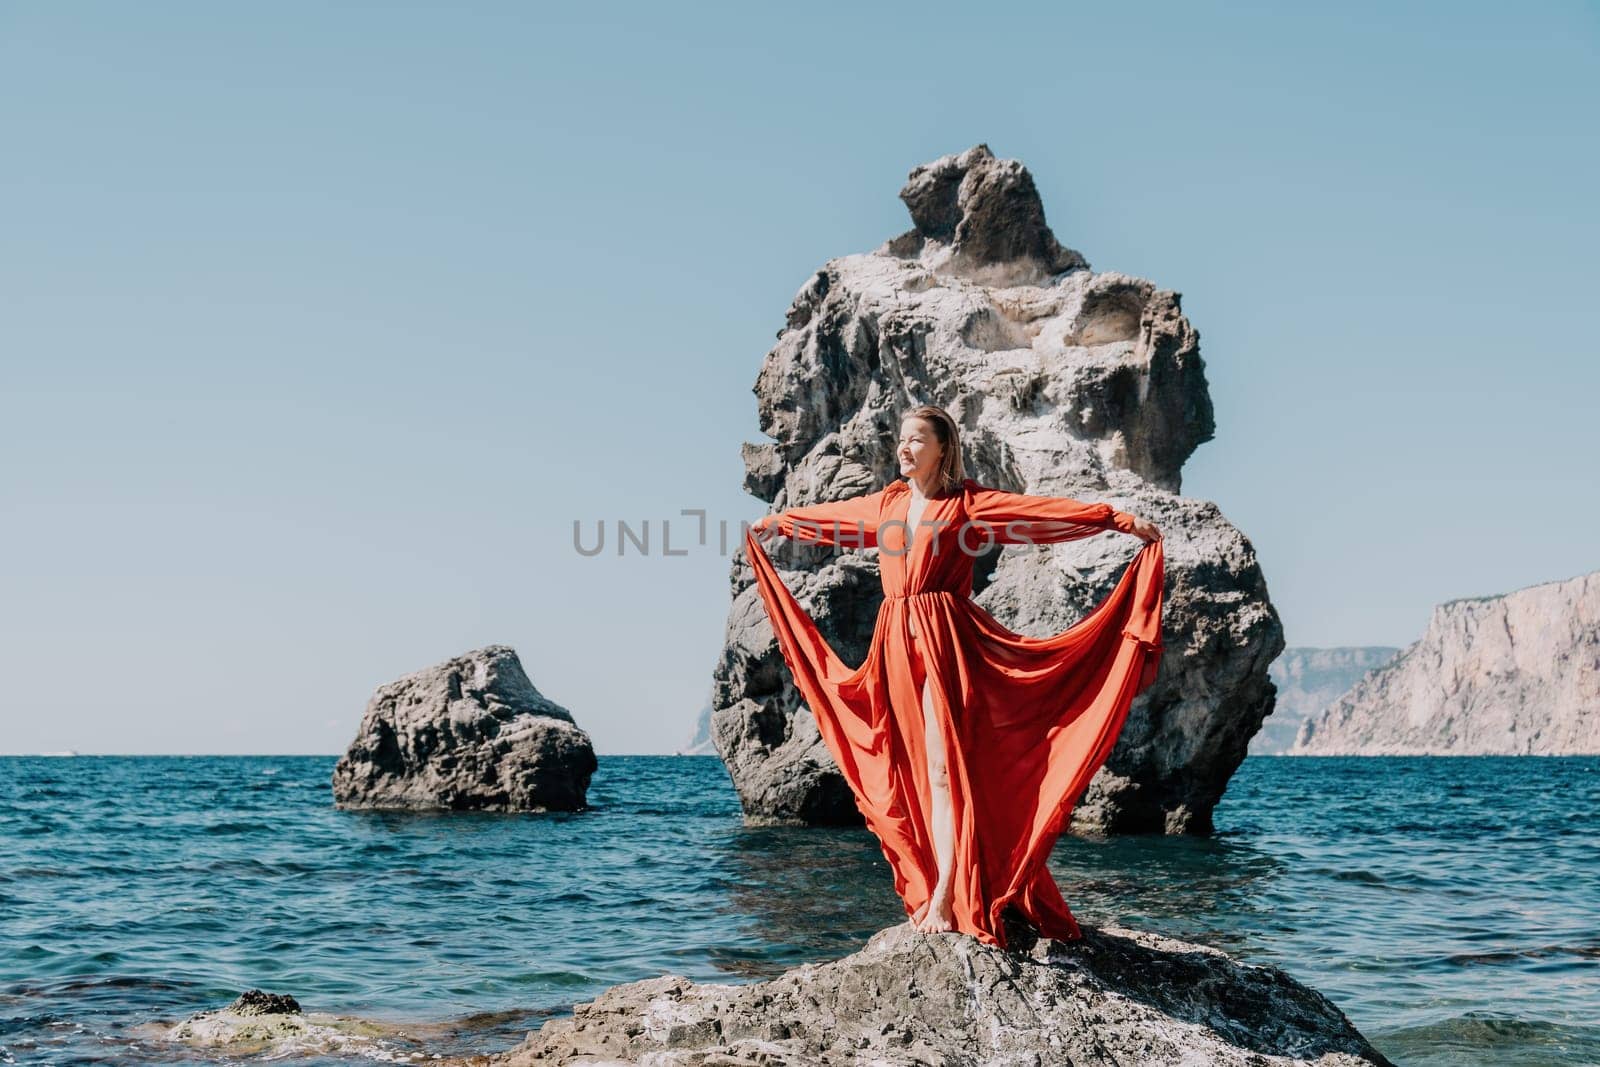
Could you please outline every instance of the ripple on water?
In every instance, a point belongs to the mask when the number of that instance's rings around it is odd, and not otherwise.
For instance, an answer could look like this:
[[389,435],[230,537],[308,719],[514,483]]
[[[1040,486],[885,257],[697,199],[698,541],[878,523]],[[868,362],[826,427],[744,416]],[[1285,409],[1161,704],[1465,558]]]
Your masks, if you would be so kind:
[[1476,953],[1458,953],[1444,957],[1444,963],[1457,966],[1515,963],[1523,960],[1568,957],[1583,960],[1600,958],[1600,944],[1588,943],[1572,944],[1552,944],[1528,948]]
[[1510,1067],[1547,1067],[1552,1064],[1600,1064],[1600,1027],[1578,1023],[1565,1023],[1486,1010],[1474,1010],[1423,1025],[1367,1035],[1374,1045],[1396,1062],[1412,1067],[1455,1067],[1462,1064],[1480,1064]]

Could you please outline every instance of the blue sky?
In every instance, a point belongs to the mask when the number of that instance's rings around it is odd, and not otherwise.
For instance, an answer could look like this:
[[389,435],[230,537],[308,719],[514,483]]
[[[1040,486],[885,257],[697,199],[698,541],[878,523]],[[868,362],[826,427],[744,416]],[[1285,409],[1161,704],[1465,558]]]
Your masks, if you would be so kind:
[[1600,567],[1594,306],[1600,22],[1593,5],[1039,5],[988,18],[970,5],[470,5],[8,5],[0,9],[0,449],[0,751],[339,753],[376,685],[483,643],[512,643],[543,692],[572,710],[603,754],[673,750],[706,700],[726,621],[729,559],[712,545],[675,558],[576,554],[572,521],[663,520],[695,507],[733,525],[765,511],[741,490],[740,442],[760,440],[751,386],[791,296],[828,257],[870,249],[909,225],[896,193],[912,166],[979,142],[1032,168],[1056,235],[1100,270],[1124,270],[1178,291],[1201,336],[1219,429],[1185,467],[1184,494],[1214,500],[1255,544],[1291,645],[1406,644],[1421,633],[1436,602],[1569,577]]

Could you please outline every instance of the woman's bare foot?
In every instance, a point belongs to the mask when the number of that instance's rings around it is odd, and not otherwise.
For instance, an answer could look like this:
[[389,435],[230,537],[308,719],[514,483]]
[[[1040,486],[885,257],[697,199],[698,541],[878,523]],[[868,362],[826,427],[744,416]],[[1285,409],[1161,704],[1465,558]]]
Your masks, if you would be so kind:
[[916,927],[921,921],[925,915],[931,902],[931,898],[915,910],[913,914],[908,921],[911,926]]
[[920,918],[913,917],[912,926],[919,931],[927,933],[953,930],[953,915],[949,887],[936,887],[934,897],[931,902],[931,909],[926,904],[923,909],[919,909]]

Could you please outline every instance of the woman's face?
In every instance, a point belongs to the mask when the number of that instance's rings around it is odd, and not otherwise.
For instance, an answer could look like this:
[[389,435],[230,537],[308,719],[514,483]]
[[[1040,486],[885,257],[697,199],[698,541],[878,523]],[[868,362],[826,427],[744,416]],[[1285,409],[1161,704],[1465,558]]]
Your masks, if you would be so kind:
[[897,454],[900,462],[900,474],[925,482],[938,470],[942,456],[942,448],[929,421],[920,417],[908,417],[902,422]]

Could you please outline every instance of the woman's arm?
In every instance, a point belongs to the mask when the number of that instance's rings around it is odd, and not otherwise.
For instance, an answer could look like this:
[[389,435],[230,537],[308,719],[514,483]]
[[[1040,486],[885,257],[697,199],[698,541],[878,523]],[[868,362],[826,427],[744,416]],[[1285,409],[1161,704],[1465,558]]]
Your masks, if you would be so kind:
[[752,530],[760,540],[766,540],[765,532],[770,530],[801,542],[863,548],[877,547],[877,535],[884,489],[873,493],[842,500],[804,506],[765,516],[754,524]]
[[1074,540],[1113,530],[1138,536],[1147,541],[1159,539],[1160,533],[1152,524],[1130,513],[1119,511],[1107,503],[1088,503],[1071,498],[1017,494],[981,486],[969,479],[967,485],[967,515],[974,522],[988,524],[999,544],[1046,544]]

